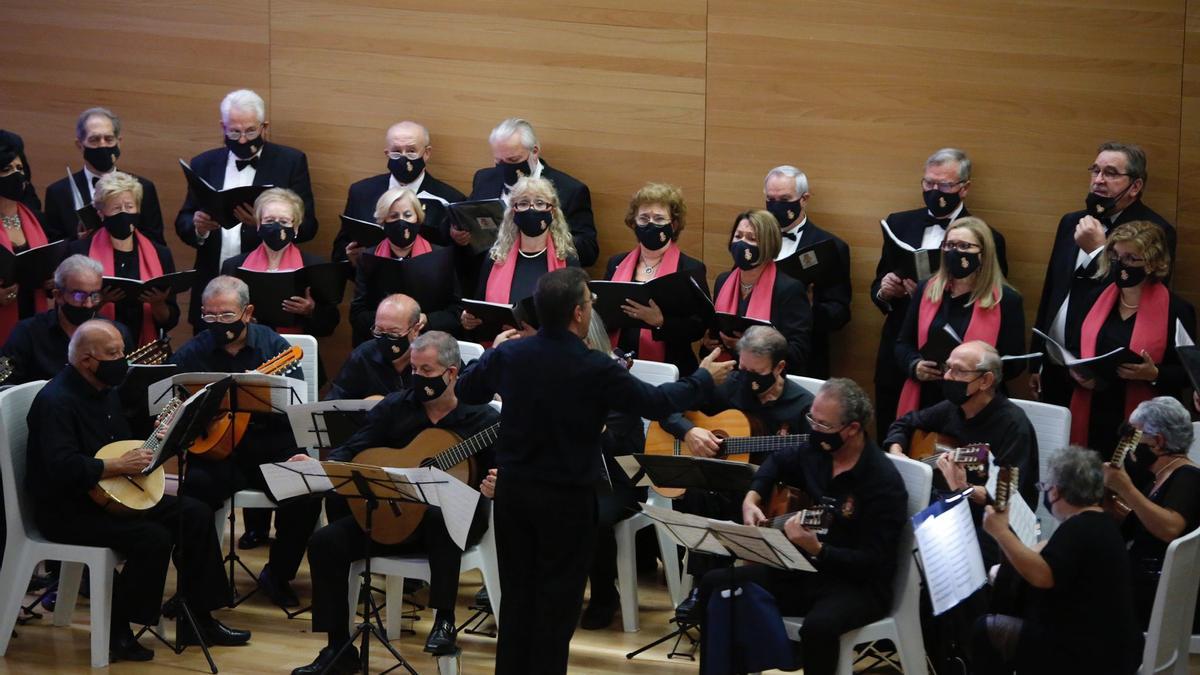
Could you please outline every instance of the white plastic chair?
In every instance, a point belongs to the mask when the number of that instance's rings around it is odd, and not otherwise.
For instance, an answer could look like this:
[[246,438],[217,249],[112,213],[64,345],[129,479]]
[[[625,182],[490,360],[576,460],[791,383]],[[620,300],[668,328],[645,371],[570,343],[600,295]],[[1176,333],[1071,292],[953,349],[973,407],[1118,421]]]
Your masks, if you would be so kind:
[[290,345],[302,347],[303,353],[301,364],[303,370],[307,393],[307,400],[303,403],[311,403],[319,400],[318,353],[318,343],[316,338],[310,335],[296,334],[283,334],[282,336]]
[[1186,675],[1189,670],[1189,646],[1192,641],[1191,630],[1200,577],[1200,528],[1176,539],[1169,545],[1165,556],[1147,632],[1140,675],[1155,675],[1169,672],[1173,675]]
[[1188,455],[1189,459],[1194,463],[1200,464],[1200,422],[1192,422],[1194,438],[1190,448],[1189,446]]
[[83,567],[88,567],[91,586],[90,603],[91,665],[97,669],[108,666],[113,572],[120,560],[113,549],[47,542],[33,522],[32,506],[25,492],[27,428],[26,417],[34,398],[46,381],[35,381],[0,392],[0,477],[3,487],[7,534],[3,563],[0,567],[0,586],[4,601],[0,605],[0,657],[5,654],[35,565],[42,560],[62,560],[54,619],[54,626],[69,626],[75,606]]
[[814,396],[817,394],[820,388],[825,382],[825,380],[803,376],[793,375],[789,374],[786,378],[805,389]]
[[484,348],[481,344],[458,340],[461,361],[465,364],[469,364],[474,361],[480,358],[484,352]]
[[[857,645],[886,639],[894,644],[903,671],[907,673],[925,673],[926,661],[920,622],[920,573],[913,560],[914,537],[910,518],[928,505],[932,481],[932,468],[927,464],[889,453],[888,458],[895,464],[904,482],[908,496],[906,519],[898,545],[896,572],[894,586],[893,609],[889,615],[870,624],[843,634],[840,638],[838,669],[839,675],[851,675],[853,671],[854,649]],[[799,632],[803,622],[803,617],[784,617],[784,624],[792,641],[799,641]]]
[[[372,556],[371,561],[372,573],[385,574],[386,612],[385,622],[389,641],[400,638],[404,580],[408,578],[430,581],[431,573],[427,556],[409,556]],[[494,619],[498,626],[500,620],[501,592],[494,534],[494,520],[489,513],[488,529],[478,543],[464,551],[461,559],[460,572],[477,569],[481,572],[491,605]],[[354,631],[364,561],[359,560],[352,563],[349,573],[349,583],[350,631]]]
[[[1040,402],[1021,399],[1009,399],[1023,410],[1034,428],[1038,444],[1039,476],[1047,476],[1049,462],[1059,451],[1070,444],[1071,413],[1069,408]],[[1037,512],[1043,539],[1049,539],[1057,527],[1058,522],[1048,510],[1039,501]]]

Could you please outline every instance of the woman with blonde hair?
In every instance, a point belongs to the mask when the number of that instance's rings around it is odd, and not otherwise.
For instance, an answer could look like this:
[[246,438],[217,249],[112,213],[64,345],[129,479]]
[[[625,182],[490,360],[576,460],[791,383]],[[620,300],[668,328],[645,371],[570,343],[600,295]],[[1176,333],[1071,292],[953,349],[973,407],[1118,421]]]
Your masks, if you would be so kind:
[[[941,385],[944,364],[923,358],[921,351],[934,333],[949,327],[963,342],[980,340],[994,346],[1001,355],[1019,355],[1025,352],[1025,327],[1022,297],[1007,282],[1001,269],[991,228],[980,218],[968,217],[954,220],[948,228],[941,247],[941,256],[939,270],[926,281],[920,283],[913,295],[919,301],[910,304],[895,345],[896,362],[903,367],[908,378],[903,387],[896,417],[934,404],[944,399]],[[1024,362],[1005,367],[1004,380],[1012,379],[1024,369]]]

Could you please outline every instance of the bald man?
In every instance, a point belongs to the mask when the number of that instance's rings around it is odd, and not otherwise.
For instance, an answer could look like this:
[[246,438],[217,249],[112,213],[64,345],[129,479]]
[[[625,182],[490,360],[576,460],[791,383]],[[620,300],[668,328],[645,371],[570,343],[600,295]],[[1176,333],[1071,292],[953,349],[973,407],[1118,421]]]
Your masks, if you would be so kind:
[[[422,229],[423,236],[433,243],[444,246],[452,244],[449,234],[446,205],[467,199],[464,194],[452,186],[435,178],[427,169],[427,163],[433,154],[429,131],[422,125],[411,121],[402,121],[391,126],[386,132],[384,152],[388,171],[353,183],[349,189],[344,214],[352,218],[376,223],[375,210],[378,199],[389,189],[407,188],[417,195],[426,211],[425,225]],[[331,259],[337,261],[349,259],[356,263],[362,247],[353,241],[344,229],[335,236]]]
[[[129,624],[154,625],[159,619],[168,561],[177,545],[180,576],[186,585],[178,591],[187,600],[207,645],[237,645],[247,643],[251,633],[226,627],[209,613],[226,605],[231,594],[221,566],[221,558],[211,509],[194,499],[166,495],[149,510],[117,516],[105,511],[88,494],[101,478],[138,474],[149,465],[153,454],[146,450],[132,450],[114,459],[97,460],[93,455],[107,444],[131,438],[115,387],[124,377],[127,367],[121,333],[108,320],[94,319],[82,323],[73,333],[68,348],[68,365],[39,391],[28,414],[29,430],[26,485],[33,500],[34,519],[41,532],[52,542],[113,548],[126,561],[113,586],[110,646],[110,660],[148,661],[154,652],[138,644]],[[196,637],[187,622],[179,623],[183,643],[196,644]]]
[[407,387],[410,380],[409,346],[424,329],[425,318],[416,300],[404,294],[392,294],[382,299],[374,313],[374,321],[368,332],[372,337],[355,348],[348,357],[325,398],[327,400],[350,399],[362,399],[372,396],[384,396]]

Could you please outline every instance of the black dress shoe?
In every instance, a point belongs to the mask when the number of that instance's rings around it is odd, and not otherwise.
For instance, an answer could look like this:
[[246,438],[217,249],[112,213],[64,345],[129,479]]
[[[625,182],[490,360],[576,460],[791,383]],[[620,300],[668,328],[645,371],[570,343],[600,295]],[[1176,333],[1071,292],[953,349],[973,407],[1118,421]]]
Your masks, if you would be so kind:
[[289,582],[278,578],[274,575],[268,564],[264,566],[258,578],[259,585],[273,603],[283,608],[298,607],[300,603]]
[[676,620],[682,622],[695,623],[699,623],[699,617],[693,617],[699,597],[699,589],[693,588],[685,599],[677,606],[675,614]]
[[448,619],[437,619],[434,624],[424,646],[424,651],[435,656],[440,656],[454,653],[456,646],[456,636],[454,623]]
[[321,650],[315,660],[310,664],[296,668],[292,671],[292,675],[317,675],[328,670],[329,675],[344,675],[358,671],[360,667],[359,655],[355,646],[349,645],[334,664],[334,659],[339,648],[326,647]]
[[[196,620],[205,642],[209,646],[238,646],[246,644],[251,639],[251,631],[235,629],[226,626],[211,616],[197,616]],[[181,643],[187,645],[200,644],[187,621],[177,623],[177,632]]]
[[617,596],[608,597],[603,596],[592,598],[582,614],[580,621],[580,628],[586,630],[596,630],[608,628],[612,624],[617,608],[619,600]]
[[141,662],[151,661],[154,657],[154,651],[140,645],[130,630],[126,628],[124,634],[110,638],[110,662],[116,662],[120,661]]
[[246,530],[238,540],[238,549],[247,550],[255,548],[268,542],[269,538],[268,534],[252,530]]

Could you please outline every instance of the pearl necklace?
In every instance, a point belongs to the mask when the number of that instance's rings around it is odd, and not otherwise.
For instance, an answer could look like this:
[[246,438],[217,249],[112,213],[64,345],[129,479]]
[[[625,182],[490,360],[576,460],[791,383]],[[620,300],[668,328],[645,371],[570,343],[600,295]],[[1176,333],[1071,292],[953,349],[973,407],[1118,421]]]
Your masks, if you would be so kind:
[[518,248],[518,253],[523,257],[528,259],[532,259],[537,257],[545,253],[546,249],[545,248],[541,250],[534,253],[527,253],[519,249]]

